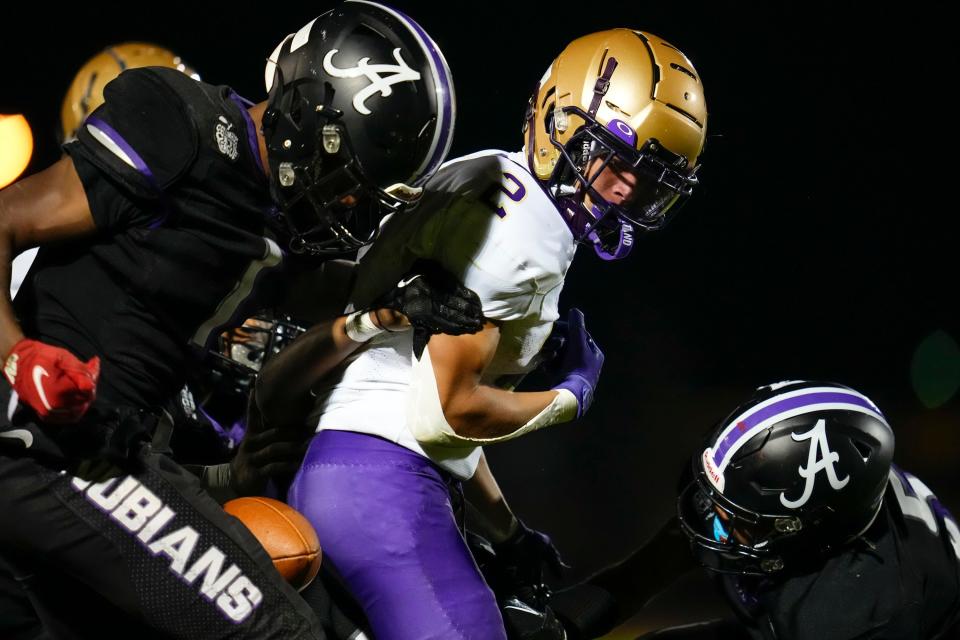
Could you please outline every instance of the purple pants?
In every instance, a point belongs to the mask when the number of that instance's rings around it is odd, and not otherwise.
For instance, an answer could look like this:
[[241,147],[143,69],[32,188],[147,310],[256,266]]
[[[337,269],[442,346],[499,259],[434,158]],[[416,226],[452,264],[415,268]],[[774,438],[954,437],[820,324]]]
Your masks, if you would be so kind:
[[493,594],[484,581],[458,529],[453,515],[445,473],[424,457],[401,446],[373,436],[345,431],[320,431],[314,438],[290,490],[289,502],[310,520],[317,532],[325,558],[363,609],[377,640],[497,640],[506,638],[503,622]]

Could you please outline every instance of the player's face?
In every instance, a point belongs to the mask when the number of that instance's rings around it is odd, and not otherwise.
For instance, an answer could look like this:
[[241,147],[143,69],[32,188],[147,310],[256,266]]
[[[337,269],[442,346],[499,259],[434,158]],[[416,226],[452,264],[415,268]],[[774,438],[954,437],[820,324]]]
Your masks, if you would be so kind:
[[[632,203],[635,199],[640,178],[626,166],[614,159],[601,169],[602,158],[594,158],[588,167],[587,174],[588,178],[593,177],[599,170],[599,174],[593,181],[593,189],[609,204],[624,207]],[[589,205],[589,194],[585,197]]]
[[221,335],[222,355],[229,359],[258,371],[262,363],[272,324],[255,318],[249,318],[240,326],[226,331]]
[[714,531],[714,537],[719,541],[724,542],[721,537],[725,538],[731,536],[739,543],[746,546],[752,546],[752,541],[749,532],[743,531],[739,528],[730,526],[731,517],[725,510],[718,506],[715,506],[716,517]]

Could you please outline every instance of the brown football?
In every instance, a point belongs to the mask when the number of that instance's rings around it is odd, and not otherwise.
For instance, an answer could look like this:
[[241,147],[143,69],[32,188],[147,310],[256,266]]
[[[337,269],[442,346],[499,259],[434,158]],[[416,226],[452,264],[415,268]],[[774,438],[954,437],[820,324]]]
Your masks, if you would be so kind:
[[288,583],[300,590],[308,586],[316,576],[320,566],[322,554],[316,532],[304,516],[285,503],[267,497],[243,497],[226,502],[224,510],[240,520],[258,540],[271,557],[274,565]]

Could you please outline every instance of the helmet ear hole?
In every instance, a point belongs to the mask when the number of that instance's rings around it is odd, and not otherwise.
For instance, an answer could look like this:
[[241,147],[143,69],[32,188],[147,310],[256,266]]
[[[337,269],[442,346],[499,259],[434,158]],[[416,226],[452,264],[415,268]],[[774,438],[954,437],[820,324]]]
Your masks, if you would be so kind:
[[789,489],[785,486],[783,487],[777,486],[778,487],[767,486],[754,479],[750,479],[747,484],[757,495],[768,496],[773,496]]
[[548,107],[544,111],[544,129],[549,132],[551,132],[553,127],[553,122],[555,103],[551,102]]
[[771,436],[771,431],[767,430],[757,437],[752,438],[749,442],[741,448],[740,452],[737,453],[732,460],[732,464],[739,464],[751,456],[759,452],[764,447]]
[[853,440],[852,443],[854,447],[865,461],[869,459],[875,449],[868,443],[860,440]]
[[302,120],[302,110],[304,102],[300,91],[298,87],[294,86],[291,91],[289,117],[292,122],[299,126]]

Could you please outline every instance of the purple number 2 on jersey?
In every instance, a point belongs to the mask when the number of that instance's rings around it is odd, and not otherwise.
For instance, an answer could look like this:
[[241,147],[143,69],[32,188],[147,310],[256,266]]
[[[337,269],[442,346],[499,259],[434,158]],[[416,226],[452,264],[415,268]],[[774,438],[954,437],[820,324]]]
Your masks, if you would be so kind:
[[503,182],[491,186],[484,195],[484,200],[495,212],[500,218],[504,218],[507,214],[506,210],[500,203],[501,201],[500,194],[504,194],[513,202],[519,202],[526,196],[526,189],[521,181],[509,172],[504,172],[503,177]]

